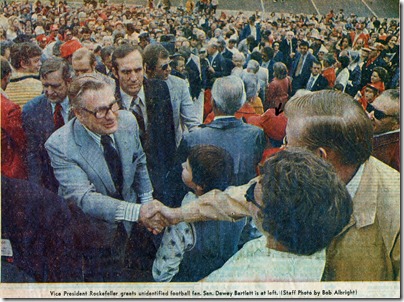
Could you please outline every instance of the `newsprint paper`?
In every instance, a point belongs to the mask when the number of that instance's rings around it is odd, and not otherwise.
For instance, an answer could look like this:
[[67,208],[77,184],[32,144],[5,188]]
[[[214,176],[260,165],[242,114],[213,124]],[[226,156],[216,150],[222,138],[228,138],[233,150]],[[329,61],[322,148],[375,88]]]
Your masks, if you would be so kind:
[[[0,297],[5,298],[75,298],[79,299],[92,298],[120,299],[124,298],[137,299],[155,298],[162,299],[170,299],[219,298],[223,299],[236,298],[240,299],[263,298],[340,298],[344,299],[363,298],[401,298],[400,281],[392,282],[240,282],[236,282],[154,283],[127,282],[101,283],[0,283]],[[273,21],[280,18],[286,19],[290,22],[296,17],[292,14],[306,14],[308,18],[314,15],[320,19],[333,10],[334,14],[344,9],[345,18],[354,14],[363,21],[367,17],[376,16],[381,22],[385,18],[388,23],[394,19],[399,21],[399,2],[395,0],[342,0],[336,1],[318,0],[219,0],[216,18],[223,12],[227,14],[244,14],[247,18],[253,14],[259,15],[262,20],[268,18]],[[170,0],[134,0],[123,2],[128,6],[147,7],[152,1],[155,8],[161,5],[166,5]],[[1,239],[2,258],[12,256],[12,248],[9,241]],[[179,7],[185,7],[186,0],[171,0],[171,10],[176,13]],[[84,1],[65,1],[71,8],[73,12],[82,7]],[[12,5],[10,1],[6,0],[1,3],[3,9],[5,4]],[[111,0],[107,3],[122,3],[122,0]],[[48,0],[44,0],[43,5],[51,5]],[[26,1],[32,4],[35,1]],[[1,15],[3,22],[5,17]],[[16,1],[19,6],[20,1]]]

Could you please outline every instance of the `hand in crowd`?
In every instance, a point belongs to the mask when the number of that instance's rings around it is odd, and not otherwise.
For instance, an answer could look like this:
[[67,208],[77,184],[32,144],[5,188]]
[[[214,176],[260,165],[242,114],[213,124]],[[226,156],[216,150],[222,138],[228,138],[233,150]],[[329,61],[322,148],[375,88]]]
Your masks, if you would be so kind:
[[165,216],[160,213],[162,207],[166,207],[158,200],[152,200],[154,201],[142,205],[140,209],[139,222],[143,224],[147,229],[155,235],[159,234],[166,226],[171,225],[165,217]]

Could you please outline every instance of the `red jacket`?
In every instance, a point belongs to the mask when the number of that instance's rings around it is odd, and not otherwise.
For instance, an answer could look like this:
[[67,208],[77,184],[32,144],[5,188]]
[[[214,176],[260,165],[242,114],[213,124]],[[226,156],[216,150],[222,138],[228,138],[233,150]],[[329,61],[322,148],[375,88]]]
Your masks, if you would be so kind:
[[21,111],[20,107],[12,102],[1,93],[0,99],[1,97],[1,173],[6,176],[12,178],[27,179],[27,170],[25,158],[26,154],[26,140],[22,125]]

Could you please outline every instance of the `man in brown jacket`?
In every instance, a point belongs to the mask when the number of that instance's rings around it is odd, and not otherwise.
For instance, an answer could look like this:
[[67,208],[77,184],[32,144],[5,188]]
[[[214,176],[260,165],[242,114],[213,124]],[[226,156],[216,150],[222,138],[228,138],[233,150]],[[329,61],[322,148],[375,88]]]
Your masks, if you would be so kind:
[[[290,100],[285,109],[288,120],[286,132],[289,146],[305,147],[331,162],[341,179],[345,182],[353,200],[353,213],[350,221],[340,234],[335,237],[327,250],[327,260],[322,281],[392,281],[400,279],[400,173],[371,156],[373,131],[371,121],[363,109],[347,95],[339,92],[324,90]],[[233,220],[249,214],[245,194],[250,185],[260,179],[256,178],[246,185],[238,187],[230,187],[223,193],[217,190],[212,191],[200,197],[198,201],[177,209],[160,209],[173,224],[180,220],[193,221],[213,219],[220,220]]]

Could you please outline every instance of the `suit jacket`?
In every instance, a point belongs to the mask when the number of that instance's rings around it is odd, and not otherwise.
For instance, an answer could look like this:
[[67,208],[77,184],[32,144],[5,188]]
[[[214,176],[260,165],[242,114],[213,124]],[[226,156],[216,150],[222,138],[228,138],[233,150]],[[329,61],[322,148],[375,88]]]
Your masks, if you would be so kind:
[[225,75],[227,71],[226,67],[227,67],[225,60],[222,55],[218,53],[210,65],[214,68],[214,73],[212,73],[208,71],[206,72],[207,78],[207,87],[205,88],[212,88],[213,84],[216,79],[217,78],[225,76]]
[[[84,213],[93,218],[94,222],[98,224],[102,240],[93,243],[98,246],[111,246],[117,226],[115,219],[117,208],[123,201],[110,197],[115,195],[116,189],[103,154],[102,150],[76,117],[53,134],[48,140],[45,145],[51,159],[55,174],[60,184],[59,194],[66,199],[75,203],[82,209]],[[121,194],[124,201],[134,203],[138,201],[139,196],[152,191],[152,187],[146,165],[146,156],[141,145],[139,137],[139,129],[135,117],[129,111],[119,111],[118,129],[114,134],[115,143],[122,162],[123,185]],[[127,231],[133,223],[126,223]]]
[[[173,110],[170,98],[170,92],[167,83],[162,80],[144,78],[143,85],[144,90],[148,124],[146,133],[140,137],[147,160],[147,165],[151,181],[154,188],[154,197],[165,203],[165,199],[166,175],[172,166],[176,150],[175,129],[173,115]],[[124,109],[121,99],[119,84],[117,84],[115,96],[120,104],[120,108]]]
[[[288,44],[288,41],[285,37],[281,42],[279,46],[280,53],[281,51],[283,55],[283,57],[282,62],[290,69],[293,60],[290,56],[291,53],[290,44]],[[297,43],[297,39],[295,37],[291,39],[292,43],[292,53],[293,51],[296,55],[297,53],[297,47],[298,47]]]
[[[13,179],[2,176],[1,202],[2,206],[1,219],[1,227],[2,239],[9,239],[13,250],[12,265],[33,278],[37,282],[77,282],[82,281],[81,266],[81,260],[74,244],[74,230],[75,223],[70,210],[65,200],[57,195],[31,182],[25,180]],[[2,266],[2,282],[25,282],[16,275],[12,275]]]
[[194,146],[204,144],[211,144],[222,148],[228,151],[232,156],[234,160],[235,176],[235,180],[234,184],[238,185],[246,183],[250,179],[256,176],[256,166],[260,160],[265,146],[266,140],[264,132],[257,127],[245,123],[241,120],[233,117],[222,119],[217,119],[208,124],[202,126],[198,129],[191,133],[186,134],[179,148],[178,153],[181,162],[185,161],[189,153],[190,149]]
[[23,108],[22,113],[22,121],[27,140],[27,154],[28,176],[29,180],[38,184],[54,192],[57,192],[58,183],[55,177],[51,166],[49,157],[44,146],[46,141],[55,130],[51,105],[45,95],[41,95],[29,101]]
[[185,134],[177,152],[175,166],[168,176],[171,186],[168,194],[174,203],[170,206],[180,206],[182,198],[189,190],[182,182],[181,177],[182,168],[181,164],[186,161],[192,147],[197,145],[208,144],[217,146],[222,148],[229,152],[234,161],[234,172],[235,176],[232,183],[235,185],[245,184],[250,179],[256,176],[256,169],[257,165],[260,161],[266,142],[265,134],[262,130],[255,126],[249,125],[234,117],[230,117],[225,119],[217,119],[208,124],[201,125],[198,129],[190,133]]
[[314,83],[313,83],[311,88],[310,91],[317,91],[325,89],[328,87],[328,82],[326,78],[320,74]]
[[296,77],[295,74],[301,55],[300,53],[297,53],[294,60],[293,59],[292,66],[290,72],[291,77],[293,78],[292,87],[292,94],[294,94],[297,90],[305,88],[311,74],[311,70],[312,64],[315,59],[315,58],[309,51],[303,65],[302,66],[300,75]]
[[21,110],[19,106],[15,104],[2,94],[0,94],[1,102],[1,173],[6,176],[12,178],[27,179],[28,176],[26,162],[26,139],[22,124]]
[[391,281],[400,280],[400,177],[399,173],[373,157],[371,157],[365,164],[359,187],[353,199],[353,205],[354,211],[350,223],[333,240],[327,249],[327,260],[323,276],[323,281]]
[[190,91],[191,97],[192,99],[197,98],[198,98],[201,91],[203,87],[202,86],[202,76],[200,71],[197,65],[193,59],[191,59],[187,62],[186,66],[186,70],[188,74],[190,86]]
[[[273,67],[276,62],[274,59],[272,59],[267,63],[263,62],[261,65],[261,67],[266,69],[267,70],[266,83],[267,84],[271,82],[274,77],[273,72]],[[260,69],[261,71],[261,68]]]
[[184,131],[187,129],[188,131],[200,124],[195,114],[194,107],[189,90],[185,81],[175,76],[170,75],[166,81],[169,91],[172,106],[173,118],[174,122],[175,136],[176,146],[179,146]]

